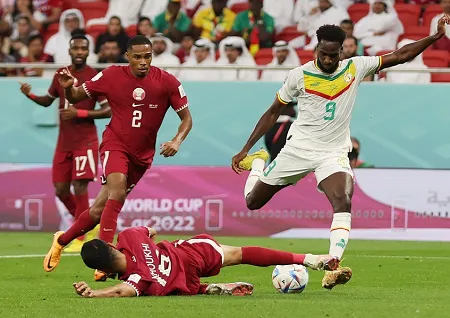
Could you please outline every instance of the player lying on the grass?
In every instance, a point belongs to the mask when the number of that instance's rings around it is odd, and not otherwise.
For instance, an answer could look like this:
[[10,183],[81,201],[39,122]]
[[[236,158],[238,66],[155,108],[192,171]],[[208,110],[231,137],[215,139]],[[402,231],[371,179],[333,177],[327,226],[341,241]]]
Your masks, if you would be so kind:
[[84,244],[81,253],[82,259],[87,266],[93,269],[99,269],[107,273],[117,273],[124,282],[118,285],[94,291],[84,282],[74,283],[74,288],[79,295],[89,298],[94,297],[118,297],[182,295],[211,294],[250,295],[253,291],[253,285],[246,283],[214,284],[200,284],[200,278],[218,275],[222,267],[243,264],[264,267],[274,265],[302,264],[315,270],[335,270],[339,264],[339,260],[329,255],[298,254],[259,247],[248,246],[244,247],[236,247],[219,244],[214,238],[206,234],[197,235],[187,240],[167,241],[155,242],[156,231],[152,228],[142,227],[134,227],[122,231],[118,236],[118,242],[116,248],[102,240],[95,239]]
[[[262,116],[241,151],[232,158],[232,168],[237,174],[245,170],[250,171],[244,190],[244,194],[247,206],[250,210],[260,209],[278,192],[288,186],[294,185],[314,170],[318,187],[328,198],[334,213],[330,231],[329,254],[341,259],[348,243],[351,226],[351,203],[353,192],[353,172],[349,164],[348,154],[351,150],[350,129],[351,116],[357,93],[358,86],[366,77],[384,69],[412,60],[435,42],[445,35],[450,18],[447,14],[439,20],[435,34],[405,46],[398,50],[383,56],[355,57],[340,61],[346,34],[340,27],[333,25],[323,25],[317,31],[318,44],[317,49],[317,59],[291,70],[272,105]],[[265,168],[268,155],[264,149],[249,155],[247,154],[260,138],[264,136],[276,122],[284,108],[295,99],[298,101],[298,117],[292,124],[284,147],[274,160]],[[340,268],[336,271],[325,273],[322,283],[323,288],[331,289],[338,284],[343,284],[350,280],[352,273],[351,268]]]

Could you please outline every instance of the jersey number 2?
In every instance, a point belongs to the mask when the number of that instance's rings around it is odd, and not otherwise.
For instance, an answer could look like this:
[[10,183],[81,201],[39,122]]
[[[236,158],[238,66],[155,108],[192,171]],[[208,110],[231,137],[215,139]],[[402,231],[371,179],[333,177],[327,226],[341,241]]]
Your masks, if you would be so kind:
[[335,117],[336,103],[334,102],[330,102],[326,104],[326,109],[327,115],[322,118],[325,120],[330,121],[334,119]]
[[132,127],[137,127],[137,128],[141,127],[141,123],[140,121],[142,118],[142,111],[138,110],[134,110],[133,113],[132,123]]

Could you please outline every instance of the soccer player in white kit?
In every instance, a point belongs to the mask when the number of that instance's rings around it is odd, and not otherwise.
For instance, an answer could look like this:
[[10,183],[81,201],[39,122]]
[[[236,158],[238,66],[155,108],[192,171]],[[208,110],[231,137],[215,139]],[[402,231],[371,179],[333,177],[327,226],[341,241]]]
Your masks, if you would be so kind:
[[[450,23],[450,17],[446,15],[439,20],[436,34],[407,45],[396,51],[383,56],[355,57],[341,61],[342,47],[346,34],[340,27],[333,25],[325,25],[319,28],[316,34],[319,42],[317,59],[291,70],[271,107],[262,116],[242,150],[232,158],[232,169],[239,174],[244,170],[251,170],[244,189],[247,207],[251,210],[260,209],[280,190],[297,182],[314,170],[317,181],[318,189],[324,192],[332,206],[334,213],[330,231],[330,244],[329,253],[340,260],[348,243],[351,226],[351,200],[353,192],[353,173],[347,156],[352,146],[349,126],[358,86],[364,78],[386,68],[407,62],[413,59],[445,34],[445,25]],[[260,150],[248,156],[248,152],[255,144],[275,123],[284,107],[294,99],[298,99],[298,115],[289,131],[286,144],[277,157],[264,169],[268,156],[266,150]],[[338,284],[344,284],[351,279],[352,271],[347,267],[327,272],[322,281],[323,288],[331,289]]]

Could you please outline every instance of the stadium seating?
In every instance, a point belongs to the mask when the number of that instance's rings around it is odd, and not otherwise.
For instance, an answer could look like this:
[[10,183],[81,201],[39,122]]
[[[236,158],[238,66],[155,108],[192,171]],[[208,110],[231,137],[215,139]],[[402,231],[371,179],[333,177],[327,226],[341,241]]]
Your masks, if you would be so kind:
[[109,2],[100,0],[88,1],[76,0],[78,1],[71,2],[73,3],[73,7],[78,9],[83,13],[85,21],[87,22],[91,19],[104,17],[108,9],[108,3]]
[[439,68],[443,68],[448,67],[449,63],[449,52],[441,50],[425,50],[423,54],[424,63],[429,67]]
[[431,23],[431,20],[437,15],[442,13],[443,12],[441,6],[436,4],[432,4],[428,6],[427,6],[423,14],[423,18],[422,25],[429,28]]
[[271,48],[263,48],[262,50],[261,48],[255,56],[255,62],[259,65],[266,65],[270,63],[272,61],[273,57],[273,52]]
[[364,17],[369,13],[369,4],[365,3],[359,3],[351,5],[348,9],[348,12],[352,21],[355,23],[362,19]]
[[231,6],[231,10],[236,13],[236,14],[249,9],[249,4],[247,3],[237,3]]
[[50,37],[58,32],[59,27],[59,23],[53,23],[49,25],[47,29],[43,34],[43,36],[44,42],[48,42],[47,41]]
[[137,25],[129,25],[125,30],[125,31],[129,37],[132,37],[136,35],[137,33]]
[[298,56],[302,64],[304,64],[308,62],[313,60],[314,58],[314,51],[310,50],[304,50],[298,49],[300,50],[296,50]]
[[405,33],[400,36],[398,40],[399,41],[406,38],[406,39],[417,40],[421,39],[428,36],[429,34],[429,28],[424,26],[421,26],[413,25],[411,26],[405,26]]
[[276,41],[283,40],[288,42],[295,38],[296,38],[304,34],[303,32],[299,32],[297,29],[297,25],[292,25],[294,26],[289,26],[283,29],[280,33],[276,35]]
[[107,26],[105,25],[93,25],[86,28],[86,33],[90,35],[95,39],[102,33],[106,32],[107,30]]
[[394,6],[397,13],[398,15],[400,20],[405,28],[409,26],[419,25],[419,18],[421,13],[421,9],[420,6],[408,4],[397,4]]

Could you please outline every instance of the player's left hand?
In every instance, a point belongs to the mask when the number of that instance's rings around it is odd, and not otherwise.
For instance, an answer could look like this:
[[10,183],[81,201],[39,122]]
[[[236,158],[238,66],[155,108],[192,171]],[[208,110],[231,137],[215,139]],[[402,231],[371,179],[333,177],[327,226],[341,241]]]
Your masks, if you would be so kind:
[[64,109],[60,109],[60,114],[62,119],[65,120],[70,120],[77,117],[77,109],[73,106],[69,106],[68,108]]
[[162,144],[161,143],[160,150],[162,151],[159,153],[165,157],[169,157],[173,156],[177,153],[180,146],[181,142],[172,140],[173,141],[166,142]]
[[83,282],[79,282],[77,283],[73,283],[73,285],[77,294],[85,298],[91,298],[95,295],[94,294],[93,290],[89,287],[87,283]]
[[440,37],[444,36],[446,33],[446,25],[450,24],[450,16],[446,14],[444,16],[439,19],[437,29],[437,35]]

